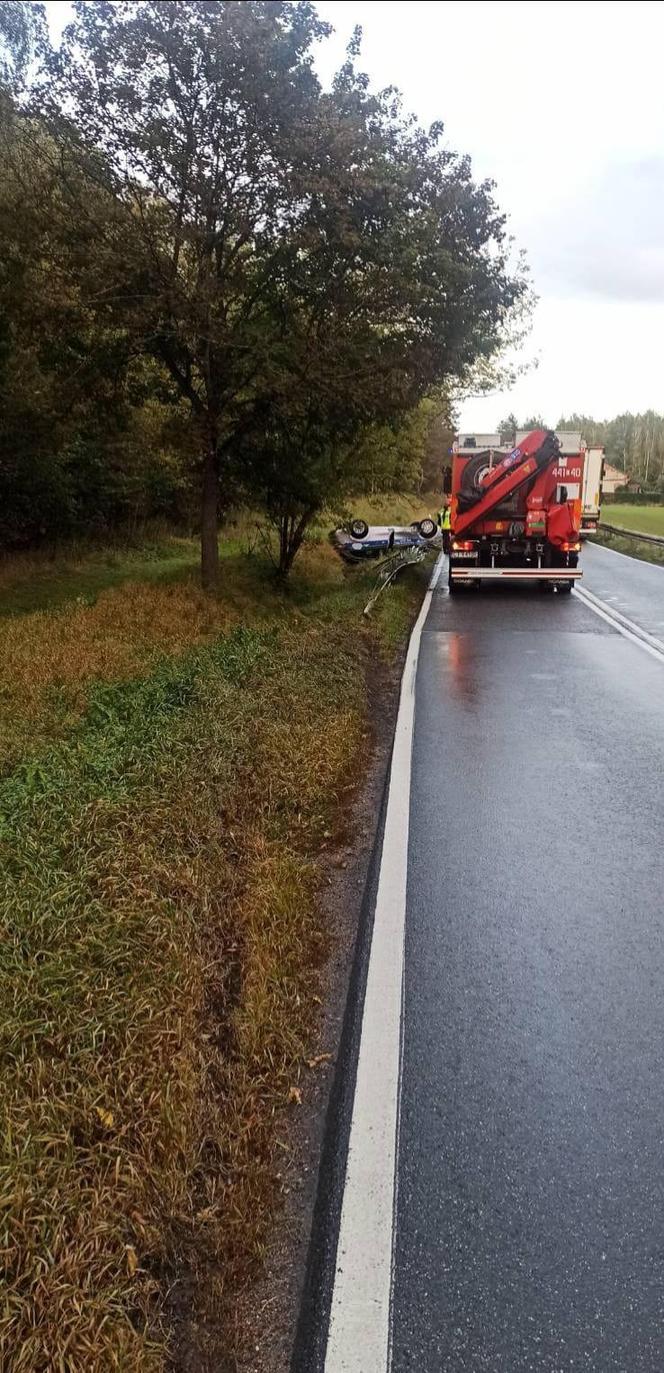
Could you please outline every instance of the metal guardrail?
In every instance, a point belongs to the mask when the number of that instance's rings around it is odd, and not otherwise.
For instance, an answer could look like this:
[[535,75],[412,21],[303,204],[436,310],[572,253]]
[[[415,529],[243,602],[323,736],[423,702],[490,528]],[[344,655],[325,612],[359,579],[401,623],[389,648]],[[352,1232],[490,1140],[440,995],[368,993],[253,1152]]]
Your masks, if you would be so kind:
[[660,546],[664,546],[664,537],[655,536],[611,525],[606,523],[602,520],[598,527],[597,532],[605,532],[619,536],[630,538]]

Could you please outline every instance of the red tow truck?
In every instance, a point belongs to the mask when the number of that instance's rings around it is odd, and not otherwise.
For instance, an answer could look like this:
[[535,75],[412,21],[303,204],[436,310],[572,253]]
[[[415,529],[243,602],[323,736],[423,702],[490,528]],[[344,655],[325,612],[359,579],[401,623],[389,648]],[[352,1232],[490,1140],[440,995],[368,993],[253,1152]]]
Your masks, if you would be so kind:
[[529,580],[567,594],[582,574],[578,567],[580,543],[584,454],[564,455],[554,431],[541,429],[533,430],[509,452],[489,450],[453,452],[451,475],[451,519],[449,569],[449,592],[456,593],[463,584],[481,586],[485,581]]

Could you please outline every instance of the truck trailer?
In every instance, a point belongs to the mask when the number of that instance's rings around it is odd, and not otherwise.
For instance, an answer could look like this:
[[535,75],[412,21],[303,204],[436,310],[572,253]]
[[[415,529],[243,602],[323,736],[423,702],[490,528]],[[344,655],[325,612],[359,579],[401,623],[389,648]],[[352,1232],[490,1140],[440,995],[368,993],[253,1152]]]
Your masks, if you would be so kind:
[[552,430],[536,429],[526,435],[506,453],[495,449],[453,451],[451,475],[451,517],[449,570],[449,590],[455,594],[463,584],[481,587],[485,581],[525,580],[568,594],[582,574],[578,566],[582,512],[584,453],[563,454],[560,441]]
[[584,472],[582,492],[582,513],[581,530],[582,534],[595,531],[599,524],[601,500],[602,482],[604,472],[605,450],[603,446],[590,446],[585,450]]

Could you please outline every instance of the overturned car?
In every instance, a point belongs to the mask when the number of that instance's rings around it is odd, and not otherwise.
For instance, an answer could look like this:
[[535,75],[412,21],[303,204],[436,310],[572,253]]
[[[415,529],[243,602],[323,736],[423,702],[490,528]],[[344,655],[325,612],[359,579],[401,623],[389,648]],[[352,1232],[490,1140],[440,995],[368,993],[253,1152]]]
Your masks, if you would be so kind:
[[420,547],[424,549],[441,543],[440,531],[433,519],[426,517],[407,526],[371,526],[361,519],[353,519],[344,527],[338,528],[331,533],[330,538],[336,550],[346,562],[355,563],[388,556],[393,552]]

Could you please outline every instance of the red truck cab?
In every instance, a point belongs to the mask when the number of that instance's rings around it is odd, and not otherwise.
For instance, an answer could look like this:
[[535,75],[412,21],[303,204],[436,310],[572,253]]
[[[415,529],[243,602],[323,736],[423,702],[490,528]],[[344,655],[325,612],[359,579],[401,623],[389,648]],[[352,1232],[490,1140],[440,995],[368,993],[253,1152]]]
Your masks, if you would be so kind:
[[454,593],[463,582],[478,585],[491,580],[531,580],[567,593],[582,574],[578,567],[581,525],[584,453],[564,454],[553,431],[541,429],[528,432],[515,447],[473,449],[472,445],[454,445],[451,476],[451,533],[449,567],[449,587]]

